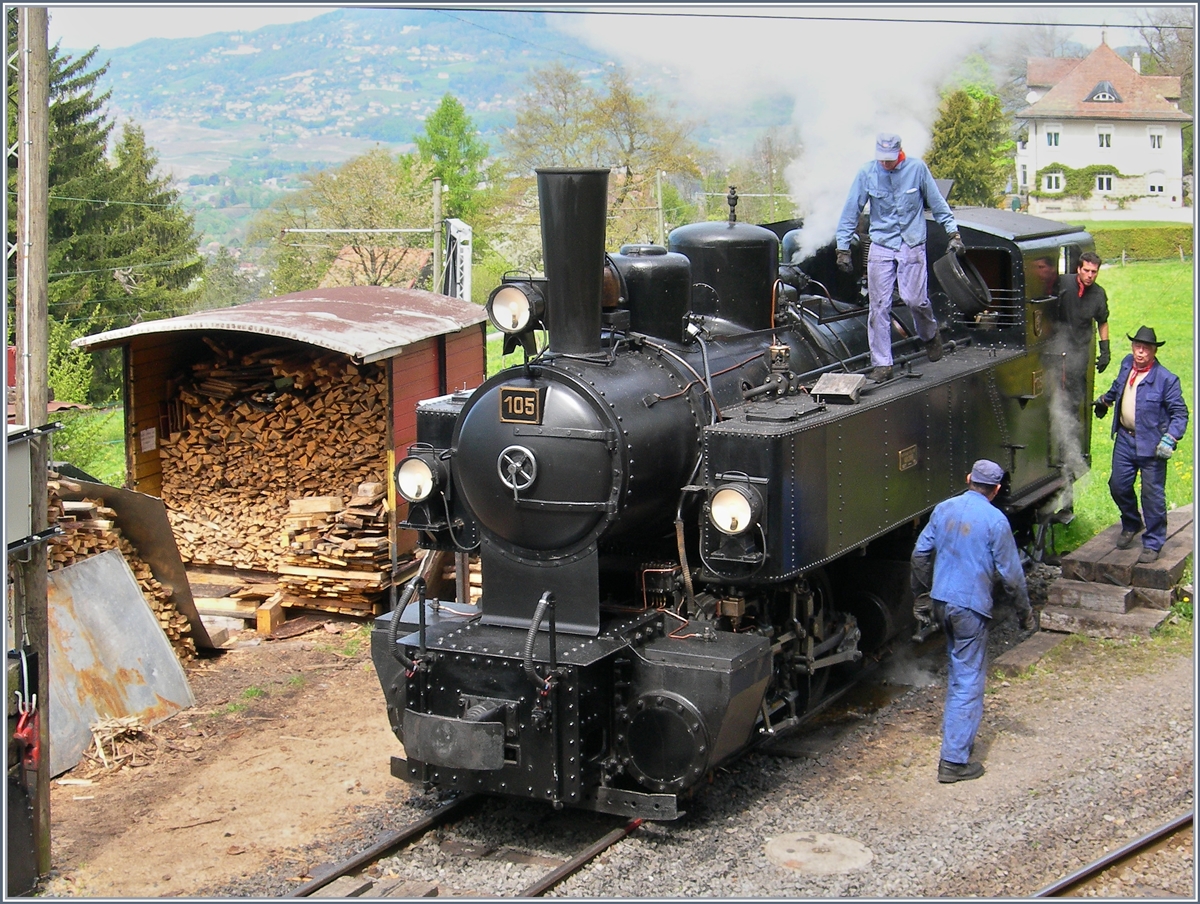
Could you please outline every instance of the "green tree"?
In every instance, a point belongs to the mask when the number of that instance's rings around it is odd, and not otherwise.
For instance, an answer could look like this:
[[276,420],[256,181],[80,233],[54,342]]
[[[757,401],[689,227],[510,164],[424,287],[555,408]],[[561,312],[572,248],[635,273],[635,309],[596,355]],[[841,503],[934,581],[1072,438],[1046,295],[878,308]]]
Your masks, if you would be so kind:
[[[98,82],[108,65],[94,65],[96,48],[76,58],[61,54],[57,46],[50,50],[49,95],[48,311],[51,319],[82,335],[188,309],[197,296],[192,289],[203,268],[192,223],[167,179],[153,175],[158,160],[139,127],[127,123],[109,159],[107,149],[113,128],[105,110],[109,93],[98,93]],[[91,401],[109,400],[120,383],[120,361],[117,353],[99,353]],[[10,159],[9,208],[10,233],[16,218],[15,162]],[[18,83],[9,83],[8,112],[10,132],[15,135]],[[10,16],[6,23],[10,53],[15,41],[15,18]]]
[[[279,199],[275,204],[256,219],[250,233],[250,242],[267,242],[266,261],[271,270],[270,291],[276,295],[318,287],[336,261],[342,261],[343,270],[359,285],[394,285],[396,280],[409,278],[408,263],[400,252],[409,247],[429,248],[428,237],[386,232],[344,233],[340,230],[425,229],[432,223],[432,166],[413,155],[394,156],[378,147],[335,168],[303,175],[304,187]],[[290,229],[330,230],[326,233],[288,233]]]
[[479,186],[488,179],[483,166],[488,154],[488,146],[479,138],[476,128],[460,102],[452,94],[446,93],[435,112],[426,119],[424,133],[414,137],[420,159],[431,168],[433,176],[441,179],[446,190],[443,205],[444,216],[459,218],[471,222],[485,201]]
[[[608,238],[609,245],[658,240],[659,174],[665,179],[698,177],[700,150],[690,136],[690,126],[635,90],[627,75],[619,69],[606,73],[602,91],[586,85],[579,74],[558,64],[531,74],[529,91],[518,104],[515,127],[505,135],[508,168],[518,190],[524,192],[535,168],[549,166],[606,166],[611,169]],[[528,194],[519,194],[522,205],[529,205]]]
[[980,89],[967,87],[952,91],[943,98],[933,130],[931,148],[924,158],[935,178],[954,179],[953,198],[958,205],[995,206],[1011,173],[1011,157],[1014,149],[1009,118],[1002,108],[999,98]]
[[237,258],[226,247],[220,246],[216,253],[206,264],[197,309],[207,310],[235,306],[258,298],[261,288],[255,278],[242,275]]
[[[1195,114],[1193,93],[1195,58],[1193,8],[1154,8],[1140,15],[1139,34],[1146,43],[1150,59],[1143,62],[1143,72],[1148,75],[1155,74],[1179,77],[1181,86],[1180,109],[1189,114]],[[1183,128],[1183,174],[1193,174],[1194,127],[1192,123],[1184,123]]]

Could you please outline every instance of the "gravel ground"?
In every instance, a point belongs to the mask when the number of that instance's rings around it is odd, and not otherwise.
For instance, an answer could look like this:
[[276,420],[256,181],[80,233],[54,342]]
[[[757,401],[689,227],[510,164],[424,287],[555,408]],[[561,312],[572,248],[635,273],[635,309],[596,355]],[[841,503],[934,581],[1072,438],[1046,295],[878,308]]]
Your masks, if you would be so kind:
[[[884,682],[860,697],[849,696],[800,739],[778,745],[779,754],[755,753],[718,772],[704,794],[689,802],[687,816],[673,823],[647,824],[548,894],[575,897],[825,897],[1026,896],[1190,809],[1194,799],[1194,659],[1190,633],[1184,640],[1118,643],[1069,638],[1026,677],[990,681],[976,754],[988,771],[977,781],[942,786],[935,781],[946,661],[940,635],[912,652],[899,652],[880,663]],[[383,880],[437,881],[440,895],[512,896],[547,870],[545,858],[565,859],[624,820],[597,814],[553,811],[544,805],[488,798],[473,815],[378,863],[369,874]],[[1129,867],[1114,880],[1084,894],[1123,897],[1196,896],[1191,834]],[[870,862],[851,871],[820,875],[778,865],[766,856],[767,842],[793,833],[827,833],[852,839],[870,850]],[[408,802],[361,810],[361,817],[317,859],[337,860],[379,832],[410,821],[437,801],[417,794]],[[285,894],[297,884],[281,874],[252,877],[203,895]],[[988,641],[993,659],[1023,639],[1011,610],[999,609]],[[1038,565],[1029,575],[1031,597],[1037,605],[1058,569]]]

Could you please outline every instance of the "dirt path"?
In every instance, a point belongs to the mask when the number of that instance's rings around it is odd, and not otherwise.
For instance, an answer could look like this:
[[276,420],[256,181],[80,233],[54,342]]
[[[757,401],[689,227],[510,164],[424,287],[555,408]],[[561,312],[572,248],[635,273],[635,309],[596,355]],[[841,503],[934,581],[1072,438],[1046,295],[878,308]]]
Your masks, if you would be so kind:
[[301,848],[353,822],[355,809],[405,797],[408,787],[388,775],[389,757],[401,750],[388,725],[363,628],[350,628],[348,635],[315,634],[303,639],[239,647],[188,671],[197,705],[151,729],[159,745],[141,744],[151,763],[110,774],[87,769],[87,761],[59,778],[75,781],[88,776],[92,785],[51,783],[52,857],[56,875],[45,886],[51,895],[132,897],[188,895],[205,886],[261,871],[268,862],[294,861],[296,877],[314,866],[299,857]]

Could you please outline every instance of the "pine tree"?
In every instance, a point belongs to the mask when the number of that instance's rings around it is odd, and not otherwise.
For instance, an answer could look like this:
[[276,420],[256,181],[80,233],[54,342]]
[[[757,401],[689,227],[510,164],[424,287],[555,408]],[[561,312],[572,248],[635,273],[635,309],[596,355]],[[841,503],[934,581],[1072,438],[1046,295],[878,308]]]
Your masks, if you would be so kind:
[[448,189],[443,204],[443,215],[471,221],[485,201],[478,187],[488,177],[482,168],[488,153],[488,146],[479,137],[473,123],[460,102],[451,94],[447,93],[433,114],[426,119],[424,134],[414,137],[421,161],[431,165],[433,176],[442,180],[443,185]]
[[954,180],[953,199],[957,205],[992,207],[999,201],[1006,181],[1011,171],[1011,158],[1014,144],[1010,136],[1009,120],[997,96],[969,86],[951,92],[944,97],[933,130],[931,148],[924,158],[935,178]]

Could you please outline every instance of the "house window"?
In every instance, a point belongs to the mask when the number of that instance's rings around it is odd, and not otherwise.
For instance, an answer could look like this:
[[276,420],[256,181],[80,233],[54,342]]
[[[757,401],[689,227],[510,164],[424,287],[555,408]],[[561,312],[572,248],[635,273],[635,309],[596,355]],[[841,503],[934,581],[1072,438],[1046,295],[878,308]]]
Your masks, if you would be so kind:
[[1060,191],[1062,187],[1062,175],[1058,173],[1043,175],[1043,190],[1048,191]]
[[1163,173],[1152,173],[1147,176],[1148,184],[1148,193],[1152,195],[1161,195],[1165,193],[1165,179]]
[[1027,165],[1022,164],[1020,167],[1020,185],[1025,187],[1028,183],[1027,174]]
[[1163,132],[1153,131],[1149,135],[1150,145],[1151,149],[1161,150],[1163,146]]
[[1112,191],[1112,179],[1111,175],[1098,175],[1096,178],[1096,189],[1103,192]]
[[1119,94],[1110,82],[1106,80],[1098,83],[1086,99],[1085,102],[1119,102],[1121,99]]
[[1110,127],[1098,127],[1097,131],[1098,143],[1099,148],[1111,148],[1112,144],[1112,132]]
[[1047,145],[1050,147],[1058,147],[1060,142],[1060,131],[1056,128],[1052,130],[1048,128],[1046,135]]

